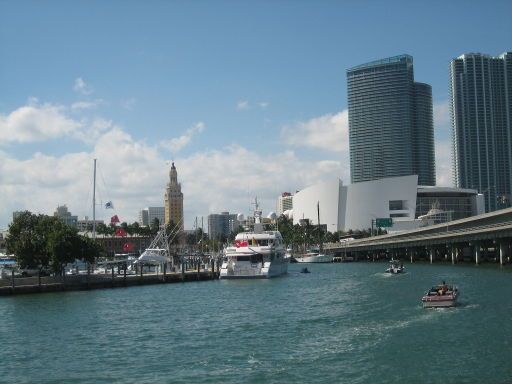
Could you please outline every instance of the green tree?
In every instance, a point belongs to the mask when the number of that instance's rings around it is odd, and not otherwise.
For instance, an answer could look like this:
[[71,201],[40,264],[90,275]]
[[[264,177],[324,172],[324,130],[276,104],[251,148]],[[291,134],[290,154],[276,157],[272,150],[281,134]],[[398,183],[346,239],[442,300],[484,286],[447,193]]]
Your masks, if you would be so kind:
[[9,235],[6,239],[6,249],[8,253],[14,254],[18,264],[22,268],[46,268],[49,264],[49,256],[46,247],[46,241],[45,232],[41,226],[42,215],[38,216],[26,211],[15,218],[9,227]]
[[294,230],[293,221],[289,218],[284,215],[280,215],[277,220],[279,232],[280,232],[283,238],[284,243],[289,246],[293,246],[295,242],[294,239]]
[[79,248],[79,253],[77,254],[77,258],[91,264],[104,253],[103,249],[98,242],[94,240],[84,236],[80,236],[79,239],[80,243]]
[[96,227],[96,230],[97,234],[103,235],[107,236],[106,235],[110,234],[110,230],[108,226],[103,223],[98,223]]
[[131,234],[136,235],[140,235],[140,226],[138,222],[135,222],[128,226],[128,233]]
[[47,250],[50,257],[50,266],[55,273],[58,273],[62,271],[65,264],[75,261],[77,255],[80,251],[81,242],[79,237],[75,230],[70,227],[63,228],[55,228],[48,233],[47,246]]

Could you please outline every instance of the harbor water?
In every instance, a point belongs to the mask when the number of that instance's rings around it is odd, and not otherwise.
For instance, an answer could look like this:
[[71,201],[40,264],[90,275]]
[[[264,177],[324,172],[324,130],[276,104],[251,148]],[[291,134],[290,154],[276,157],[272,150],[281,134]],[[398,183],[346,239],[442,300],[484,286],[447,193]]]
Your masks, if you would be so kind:
[[[493,265],[406,264],[407,273],[400,275],[385,274],[386,263],[308,264],[309,274],[299,273],[303,265],[290,265],[288,276],[266,280],[208,281],[88,291],[25,295],[0,298],[0,382],[12,383],[347,383],[506,383],[512,379],[510,356],[512,349],[512,270]],[[424,291],[442,280],[458,285],[461,294],[459,306],[447,309],[423,309],[420,301]]]

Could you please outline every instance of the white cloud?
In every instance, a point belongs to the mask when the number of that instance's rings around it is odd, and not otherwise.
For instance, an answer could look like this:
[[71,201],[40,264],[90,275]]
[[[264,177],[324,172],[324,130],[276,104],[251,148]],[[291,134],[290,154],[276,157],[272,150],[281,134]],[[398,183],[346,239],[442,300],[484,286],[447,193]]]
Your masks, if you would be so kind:
[[99,99],[92,101],[79,101],[72,104],[71,107],[72,110],[85,110],[92,109],[96,108],[103,103],[103,100]]
[[86,119],[82,124],[82,129],[78,130],[73,133],[74,138],[88,144],[94,144],[101,136],[105,132],[115,127],[112,121],[101,118],[96,118],[90,122],[86,123]]
[[285,126],[281,132],[281,136],[286,144],[297,147],[307,147],[331,151],[346,153],[349,149],[348,120],[348,111],[344,110],[335,114],[327,114],[319,117],[313,118],[305,122],[298,122],[291,126]]
[[179,137],[170,140],[162,143],[162,147],[169,149],[174,154],[178,152],[190,143],[190,142],[194,136],[200,133],[204,130],[205,126],[204,122],[199,122],[192,126],[191,128],[187,129],[185,133]]
[[134,98],[128,98],[130,99],[122,100],[120,103],[121,107],[127,110],[131,110],[135,107],[136,103],[136,99]]
[[37,100],[32,99],[29,105],[21,107],[6,115],[0,114],[0,143],[5,142],[18,142],[22,143],[42,141],[49,139],[56,138],[72,134],[82,127],[81,123],[67,117],[64,113],[65,108],[63,106],[48,104],[36,105]]
[[240,100],[242,101],[238,101],[237,104],[236,109],[239,110],[246,110],[250,108],[249,103],[247,100]]
[[434,121],[434,126],[437,127],[439,126],[444,127],[450,127],[450,105],[448,99],[443,101],[434,103],[433,109]]
[[89,95],[93,93],[93,88],[89,85],[80,77],[79,77],[75,79],[73,88],[75,92],[85,95]]
[[268,102],[264,101],[260,102],[258,104],[261,109],[266,109],[270,104]]

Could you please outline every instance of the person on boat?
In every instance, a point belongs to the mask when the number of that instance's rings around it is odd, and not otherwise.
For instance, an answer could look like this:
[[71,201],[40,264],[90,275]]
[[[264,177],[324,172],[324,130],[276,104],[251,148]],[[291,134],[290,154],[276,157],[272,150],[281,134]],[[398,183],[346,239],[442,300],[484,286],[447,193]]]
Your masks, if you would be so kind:
[[448,287],[445,282],[446,281],[442,281],[442,285],[441,283],[438,287],[438,291],[439,295],[445,295],[448,289]]

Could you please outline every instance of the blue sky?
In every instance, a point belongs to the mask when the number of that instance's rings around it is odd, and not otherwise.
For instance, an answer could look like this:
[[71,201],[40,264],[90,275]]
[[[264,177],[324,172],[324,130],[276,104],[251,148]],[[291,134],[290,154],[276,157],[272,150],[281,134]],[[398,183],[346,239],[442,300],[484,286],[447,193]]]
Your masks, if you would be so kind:
[[[448,106],[448,66],[450,59],[467,52],[480,52],[497,55],[512,48],[511,1],[498,1],[140,1],[0,1],[0,195],[0,230],[9,224],[13,210],[24,209],[51,214],[58,204],[66,204],[73,214],[91,216],[91,190],[92,158],[97,157],[102,176],[98,188],[102,200],[113,200],[121,220],[134,221],[140,208],[161,205],[169,168],[165,161],[175,160],[185,196],[185,228],[191,228],[194,218],[223,210],[247,212],[251,196],[258,195],[265,211],[274,210],[277,196],[281,191],[293,191],[329,177],[340,177],[347,184],[349,180],[347,121],[346,68],[372,60],[404,53],[414,56],[415,80],[432,84],[434,101],[438,184],[451,185]],[[112,214],[99,210],[99,217]]]

